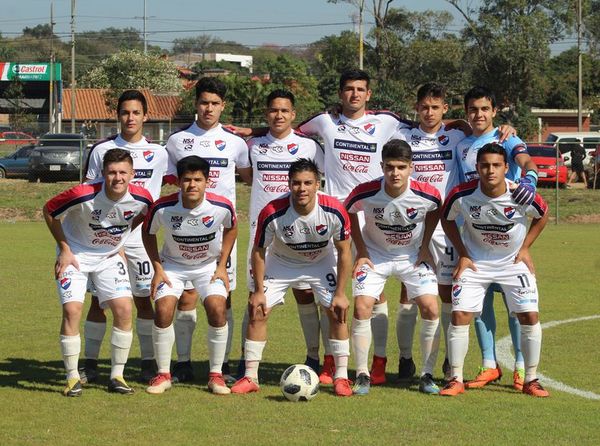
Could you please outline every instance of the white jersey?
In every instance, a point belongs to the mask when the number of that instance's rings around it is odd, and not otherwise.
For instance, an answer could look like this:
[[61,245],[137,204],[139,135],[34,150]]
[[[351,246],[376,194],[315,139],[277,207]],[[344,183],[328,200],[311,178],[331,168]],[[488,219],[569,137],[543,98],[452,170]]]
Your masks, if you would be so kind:
[[149,191],[153,199],[157,200],[160,196],[163,177],[166,175],[168,163],[168,155],[164,147],[158,144],[148,142],[145,137],[135,143],[131,143],[123,139],[121,135],[114,135],[104,140],[99,142],[92,147],[88,157],[85,177],[92,182],[96,182],[102,178],[103,157],[108,150],[118,148],[126,150],[131,154],[133,161],[133,166],[135,173],[135,178],[130,183],[143,187]]
[[371,255],[376,254],[378,258],[389,260],[407,260],[417,255],[422,243],[426,214],[441,207],[441,197],[437,189],[428,183],[419,182],[410,178],[406,190],[399,196],[395,198],[390,197],[385,191],[384,177],[356,187],[351,193],[344,204],[349,213],[364,212],[365,222],[362,232],[363,239]]
[[461,237],[469,255],[475,263],[482,262],[499,267],[503,265],[512,264],[526,236],[528,217],[541,218],[547,211],[547,205],[539,194],[535,195],[534,201],[529,205],[520,205],[514,201],[509,190],[510,181],[506,180],[507,190],[501,197],[492,198],[482,193],[478,179],[470,182],[461,184],[452,190],[446,200],[443,211],[444,218],[448,220],[456,220],[460,215],[464,220],[461,233]]
[[210,172],[207,188],[213,193],[224,196],[235,205],[236,200],[235,185],[235,168],[249,168],[248,149],[244,139],[225,129],[220,124],[209,130],[201,129],[194,121],[194,123],[172,134],[168,139],[166,147],[169,157],[168,175],[177,176],[176,165],[179,160],[190,155],[194,155],[204,158],[210,165]]
[[323,148],[315,141],[297,132],[292,132],[282,139],[277,139],[269,133],[265,136],[252,138],[247,141],[250,161],[253,168],[253,177],[251,193],[250,209],[249,213],[251,222],[255,222],[261,210],[271,201],[289,192],[288,181],[288,171],[291,163],[301,158],[305,158],[313,160],[321,172],[323,171]]
[[285,265],[294,266],[311,264],[320,261],[332,253],[331,239],[338,241],[350,239],[350,227],[348,214],[341,203],[333,197],[322,193],[317,193],[318,202],[312,212],[305,216],[301,216],[295,211],[289,194],[270,202],[261,212],[258,218],[258,225],[254,241],[254,246],[260,248],[269,247],[268,255],[274,255]]
[[47,202],[46,207],[51,216],[56,219],[62,219],[62,228],[70,248],[73,254],[97,258],[108,257],[117,253],[123,246],[127,237],[130,232],[132,223],[136,216],[140,214],[145,214],[152,203],[152,198],[149,192],[144,188],[130,184],[127,192],[120,200],[115,202],[107,197],[104,190],[105,183],[104,181],[92,184],[80,184],[58,195]]
[[324,162],[325,166],[326,192],[341,201],[345,200],[355,186],[376,179],[382,175],[381,164],[381,151],[383,146],[399,128],[409,127],[407,123],[391,112],[367,112],[362,117],[355,120],[350,119],[343,115],[335,119],[331,114],[323,113],[319,114],[301,123],[297,128],[302,132],[309,135],[318,135],[323,139],[325,150]]
[[222,244],[221,227],[230,228],[236,226],[236,216],[232,203],[224,197],[207,192],[202,203],[193,209],[184,208],[181,201],[180,192],[159,199],[151,208],[144,223],[144,231],[150,234],[156,234],[160,227],[164,227],[164,241],[161,253],[161,261],[199,268],[217,260],[221,253]]

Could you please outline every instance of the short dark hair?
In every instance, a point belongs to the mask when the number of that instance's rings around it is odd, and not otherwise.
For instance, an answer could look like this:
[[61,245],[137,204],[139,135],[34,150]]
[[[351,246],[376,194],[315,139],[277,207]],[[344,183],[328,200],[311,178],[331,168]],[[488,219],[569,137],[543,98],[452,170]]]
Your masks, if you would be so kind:
[[368,89],[370,82],[370,77],[367,72],[362,70],[356,69],[348,69],[343,71],[340,77],[339,82],[339,91],[343,90],[344,86],[345,86],[346,82],[351,81],[362,80],[360,81],[365,81]]
[[472,88],[465,94],[464,99],[464,106],[467,110],[470,99],[471,100],[484,98],[490,100],[492,107],[496,109],[496,98],[494,94],[491,89],[483,86],[477,86]]
[[210,165],[205,159],[195,155],[191,155],[183,158],[178,161],[176,166],[178,179],[182,177],[184,173],[189,172],[194,172],[201,171],[207,181],[209,179]]
[[484,154],[498,154],[502,155],[505,163],[506,164],[508,160],[506,151],[503,146],[494,142],[486,144],[479,149],[476,156],[476,161],[478,164],[481,158]]
[[122,162],[128,162],[133,167],[133,160],[131,155],[129,151],[122,149],[118,148],[114,148],[107,151],[103,158],[103,170],[105,170],[109,164],[113,163]]
[[288,99],[291,103],[293,107],[295,104],[295,97],[292,92],[289,91],[284,89],[274,89],[267,97],[266,103],[267,107],[270,107],[273,100],[280,98]]
[[133,100],[138,100],[142,105],[144,115],[148,113],[148,108],[147,101],[145,97],[141,91],[133,89],[127,90],[122,93],[118,99],[117,108],[117,115],[119,115],[123,102]]
[[293,175],[304,171],[308,171],[312,172],[316,176],[317,182],[320,181],[320,174],[318,168],[316,164],[313,160],[305,158],[300,158],[292,163],[289,168],[288,173],[289,182],[291,182]]
[[213,93],[219,96],[224,101],[227,91],[227,87],[224,82],[217,78],[213,77],[204,77],[199,79],[196,85],[196,90],[195,92],[197,101],[203,92]]
[[397,139],[393,139],[384,144],[382,151],[382,161],[385,161],[387,159],[397,159],[412,162],[412,150],[410,145],[405,141]]
[[430,82],[423,85],[418,89],[417,94],[417,102],[421,101],[428,97],[437,98],[441,98],[444,102],[446,99],[446,88],[442,85],[434,82]]

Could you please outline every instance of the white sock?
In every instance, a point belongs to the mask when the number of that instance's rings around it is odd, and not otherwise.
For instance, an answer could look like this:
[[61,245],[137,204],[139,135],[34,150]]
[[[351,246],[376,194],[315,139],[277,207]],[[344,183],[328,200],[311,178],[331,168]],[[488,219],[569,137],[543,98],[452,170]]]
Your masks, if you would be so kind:
[[307,349],[307,355],[311,358],[319,360],[319,347],[320,341],[319,337],[320,323],[317,305],[313,302],[308,304],[298,304],[297,307]]
[[320,311],[320,323],[321,339],[323,344],[324,350],[324,355],[332,355],[332,348],[329,342],[329,329],[330,325],[328,316],[327,315],[327,310],[321,306]]
[[210,325],[208,326],[207,337],[207,342],[208,348],[210,373],[222,373],[222,366],[224,359],[227,344],[228,328],[227,322],[223,327],[214,327]]
[[442,328],[445,345],[446,353],[446,357],[448,357],[448,332],[451,320],[452,312],[452,304],[443,302],[441,304],[441,317],[440,317]]
[[468,351],[469,339],[469,325],[461,325],[457,326],[450,324],[448,332],[448,356],[451,367],[451,373],[458,381],[463,382],[463,372],[464,360]]
[[351,334],[355,365],[356,365],[356,375],[363,373],[370,377],[368,366],[368,358],[372,335],[371,330],[371,319],[361,320],[353,318],[352,323]]
[[155,361],[156,359],[158,373],[170,373],[170,365],[172,353],[172,348],[175,341],[175,333],[173,324],[165,328],[160,328],[153,324],[152,331],[153,344],[155,355]]
[[111,336],[111,371],[110,378],[112,379],[119,376],[122,377],[124,373],[124,368],[127,361],[133,338],[133,330],[127,331],[121,330],[113,326]]
[[330,337],[329,342],[332,349],[332,353],[334,357],[335,367],[336,367],[334,379],[342,378],[347,379],[348,377],[347,369],[348,367],[348,361],[350,353],[350,346],[349,339],[342,340],[332,339]]
[[80,334],[73,336],[60,335],[60,346],[67,375],[67,379],[76,378],[80,377],[78,370],[78,361],[81,348],[81,343]]
[[101,346],[106,329],[106,322],[94,322],[86,320],[84,324],[84,337],[85,341],[84,354],[85,358],[98,360]]
[[415,328],[417,321],[418,307],[414,304],[400,304],[397,315],[396,326],[396,332],[400,355],[400,357],[408,359],[412,357],[412,347]]
[[542,330],[539,322],[534,325],[525,325],[521,324],[521,350],[523,353],[525,364],[525,384],[537,378],[537,369],[540,359],[542,336]]
[[373,307],[371,322],[371,328],[373,336],[374,350],[374,356],[386,357],[386,352],[388,329],[388,306],[387,301],[382,303],[376,304]]
[[422,360],[422,368],[421,377],[425,374],[429,374],[433,375],[433,369],[437,360],[440,341],[440,328],[439,317],[438,319],[432,320],[421,319],[420,338],[420,344]]
[[137,335],[139,340],[141,357],[142,360],[150,360],[154,358],[154,352],[152,334],[152,328],[154,324],[152,319],[146,319],[136,318],[136,327]]
[[224,358],[222,363],[228,363],[232,345],[233,338],[234,320],[233,313],[233,309],[228,307],[227,312],[227,325],[228,329],[226,345]]
[[246,364],[245,376],[250,378],[258,382],[258,369],[266,343],[266,341],[255,341],[246,339],[245,344],[245,366]]
[[174,327],[178,362],[185,362],[191,360],[191,351],[193,334],[196,326],[197,316],[196,308],[192,310],[185,310],[183,311],[177,310]]

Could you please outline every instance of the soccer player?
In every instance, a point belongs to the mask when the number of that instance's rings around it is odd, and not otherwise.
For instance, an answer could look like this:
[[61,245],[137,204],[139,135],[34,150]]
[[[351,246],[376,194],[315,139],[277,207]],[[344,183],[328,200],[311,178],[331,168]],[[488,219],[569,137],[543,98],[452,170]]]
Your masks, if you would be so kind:
[[[155,301],[156,313],[153,329],[154,348],[159,372],[152,380],[146,390],[150,394],[159,394],[171,388],[170,359],[175,337],[173,322],[177,301],[183,293],[186,282],[191,282],[200,296],[209,323],[207,338],[210,368],[208,386],[210,391],[219,395],[229,394],[230,390],[223,379],[222,370],[228,334],[226,301],[228,292],[229,280],[226,267],[227,261],[237,236],[236,216],[232,203],[224,197],[206,191],[209,183],[210,164],[205,160],[194,155],[180,159],[177,164],[177,175],[180,192],[161,198],[151,208],[144,224],[143,239],[149,256],[153,264],[155,272],[152,282],[152,295]],[[164,233],[164,244],[159,257],[156,234],[162,226]]]
[[[438,286],[429,247],[432,235],[439,220],[440,194],[436,188],[428,183],[415,181],[410,176],[413,167],[411,147],[406,141],[392,140],[383,145],[382,162],[383,177],[356,187],[347,198],[345,204],[350,216],[353,238],[357,251],[354,268],[353,294],[355,299],[352,326],[353,351],[355,356],[357,375],[354,393],[360,395],[369,393],[370,379],[367,363],[371,339],[370,320],[373,308],[390,276],[395,276],[405,284],[410,301],[416,302],[423,320],[420,334],[423,365],[419,388],[422,393],[435,394],[440,391],[432,376],[439,345],[439,321],[437,301]],[[364,213],[365,223],[361,231],[357,214],[360,210]]]
[[[176,171],[176,164],[180,159],[190,155],[197,155],[207,160],[211,167],[207,188],[211,192],[227,198],[235,207],[236,199],[235,172],[237,171],[243,181],[250,185],[252,175],[246,142],[240,137],[223,128],[219,121],[221,114],[225,107],[226,85],[219,79],[206,77],[200,79],[196,85],[196,102],[197,120],[190,125],[172,134],[167,141],[166,148],[169,155],[169,164],[168,175],[174,178]],[[191,345],[197,317],[196,310],[197,295],[188,283],[190,291],[184,292],[178,303],[178,309],[175,319],[176,344],[178,360],[173,369],[173,380],[181,382],[193,380],[193,371],[191,361]],[[233,331],[233,314],[229,295],[227,302],[227,315],[229,331],[228,342],[223,371],[227,379],[231,381],[228,361]],[[235,244],[228,262],[230,292],[236,288],[237,245]]]
[[[114,148],[120,148],[130,152],[133,160],[134,178],[131,182],[148,190],[155,201],[160,195],[163,176],[167,173],[168,154],[162,146],[150,142],[143,136],[143,125],[149,115],[146,97],[139,90],[127,90],[118,98],[117,113],[121,129],[120,133],[100,142],[93,146],[88,158],[86,172],[86,182],[92,183],[102,180],[102,160],[107,151]],[[150,284],[153,273],[151,263],[143,246],[140,227],[131,233],[126,242],[124,247],[132,288],[133,298],[137,311],[136,327],[141,353],[141,381],[147,383],[155,374],[154,352],[152,342],[153,309],[150,299]],[[84,326],[85,348],[85,364],[81,372],[82,382],[95,382],[98,376],[97,367],[99,352],[106,328],[106,318],[98,303],[97,297],[92,293],[92,301]]]
[[[469,325],[474,315],[483,310],[485,292],[492,283],[497,283],[504,293],[509,311],[519,318],[521,333],[521,348],[524,358],[525,375],[522,392],[536,397],[547,397],[548,393],[537,380],[536,372],[540,356],[542,335],[538,312],[538,293],[532,260],[529,249],[543,229],[548,219],[547,205],[537,193],[532,202],[522,204],[517,201],[512,190],[518,188],[505,177],[510,170],[507,151],[498,143],[487,143],[477,151],[476,166],[479,179],[459,185],[450,192],[443,209],[442,224],[458,253],[459,259],[454,275],[452,294],[453,305],[452,320],[448,333],[449,355],[453,378],[440,392],[441,396],[454,396],[464,392],[463,375],[463,365],[469,342]],[[462,236],[458,230],[456,220],[459,216],[464,220]],[[528,216],[533,219],[527,230]]]
[[[485,87],[474,87],[464,96],[464,105],[468,120],[473,129],[472,135],[459,142],[458,149],[460,158],[461,176],[461,181],[469,181],[478,177],[478,173],[476,169],[476,157],[479,149],[489,142],[499,142],[500,132],[494,125],[493,120],[496,115],[496,99],[492,91]],[[493,285],[487,292],[481,316],[475,318],[475,328],[482,353],[483,362],[478,374],[475,379],[466,383],[467,388],[478,388],[501,378],[502,372],[496,361],[495,350],[495,334],[496,324],[493,307],[493,301],[494,291],[502,291],[497,285]],[[509,169],[506,177],[512,181],[519,181],[518,186],[512,192],[514,199],[520,204],[530,204],[535,196],[537,177],[537,167],[528,154],[526,145],[520,138],[513,136],[500,143],[506,151]],[[518,390],[522,390],[524,375],[523,355],[520,350],[518,319],[509,314],[509,326],[516,358],[513,374],[513,386]],[[521,179],[521,168],[527,173]]]
[[80,184],[50,199],[43,208],[44,217],[50,231],[57,243],[57,259],[55,265],[55,275],[63,312],[60,334],[60,344],[67,375],[67,384],[63,392],[64,396],[79,396],[82,392],[78,363],[81,345],[79,327],[88,279],[94,282],[101,308],[110,308],[113,315],[113,326],[111,338],[111,355],[112,363],[108,391],[124,394],[133,393],[133,389],[124,381],[123,373],[132,341],[132,297],[126,261],[119,255],[131,230],[141,223],[152,201],[150,193],[146,189],[129,183],[134,179],[133,162],[130,152],[120,149],[112,149],[106,152],[103,160],[102,181],[92,184]]
[[[352,391],[347,375],[349,348],[348,330],[346,319],[349,303],[344,290],[351,271],[351,254],[349,216],[341,203],[333,197],[318,192],[320,180],[317,166],[312,160],[301,159],[292,163],[288,172],[290,193],[269,203],[260,213],[252,255],[255,289],[249,300],[249,311],[250,319],[245,341],[245,376],[236,382],[231,389],[233,393],[248,393],[259,391],[258,370],[267,337],[267,323],[272,307],[283,304],[286,290],[307,282],[311,287],[321,306],[325,308],[330,321],[329,341],[332,349],[335,363],[334,392],[340,396],[352,396]],[[338,255],[336,261],[330,241],[332,240]]]
[[[322,173],[323,169],[323,149],[317,142],[293,130],[292,125],[296,115],[294,107],[295,97],[290,91],[278,89],[268,94],[266,117],[270,129],[266,136],[252,138],[247,142],[253,175],[250,203],[250,241],[254,240],[259,213],[269,202],[289,192],[288,181],[288,171],[291,163],[300,158],[312,159]],[[310,286],[306,284],[301,284],[292,291],[298,304],[298,311],[307,348],[306,364],[319,373],[319,315]],[[250,294],[255,290],[251,272],[251,261],[252,243],[248,245],[248,265],[247,283]],[[245,312],[242,327],[242,343],[244,343],[249,314]]]

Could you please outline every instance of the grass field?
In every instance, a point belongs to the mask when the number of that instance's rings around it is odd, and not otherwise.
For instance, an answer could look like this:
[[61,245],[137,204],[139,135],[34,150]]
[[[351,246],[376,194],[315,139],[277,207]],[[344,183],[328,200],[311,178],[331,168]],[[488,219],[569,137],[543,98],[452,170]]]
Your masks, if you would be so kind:
[[[205,344],[206,323],[200,312],[193,353],[197,379],[192,385],[179,385],[160,397],[144,394],[144,385],[135,383],[136,394],[129,396],[108,394],[105,389],[109,368],[107,339],[101,353],[101,383],[86,388],[81,399],[68,399],[59,395],[65,379],[58,342],[60,310],[51,272],[55,247],[42,221],[11,220],[5,213],[0,228],[3,252],[0,273],[2,313],[0,337],[0,444],[188,444],[192,443],[281,444],[597,444],[600,440],[600,402],[549,389],[552,397],[541,401],[512,391],[509,369],[500,383],[451,399],[421,395],[415,383],[401,387],[394,382],[398,356],[394,330],[398,284],[390,283],[386,290],[390,303],[388,385],[373,388],[368,397],[334,398],[330,387],[322,387],[320,395],[309,403],[290,403],[282,398],[277,385],[281,373],[289,364],[304,361],[304,345],[293,300],[274,311],[269,328],[270,338],[260,370],[262,388],[259,394],[219,397],[206,392],[207,352]],[[600,268],[600,233],[596,224],[549,225],[534,249],[541,299],[541,322],[600,314],[597,279]],[[551,378],[580,389],[600,394],[600,385],[595,375],[598,365],[600,338],[600,318],[584,322],[557,326],[545,331],[540,371]],[[42,203],[55,190],[66,186],[40,185],[47,189],[35,196],[6,191],[3,181],[0,191],[0,208],[22,209],[23,201]],[[234,293],[234,310],[239,322],[246,301],[244,274],[239,274],[238,290]],[[465,372],[468,378],[474,374],[480,358],[473,331]],[[126,373],[131,377],[138,375],[139,349],[135,339]],[[507,335],[505,311],[497,298],[498,339]],[[239,258],[241,267],[247,243],[247,221],[241,218]],[[240,324],[235,325],[233,359],[239,358]],[[435,372],[440,379],[442,351]],[[247,202],[243,195],[238,201],[242,209]],[[32,205],[30,219],[36,220]],[[21,188],[33,195],[32,188]]]

